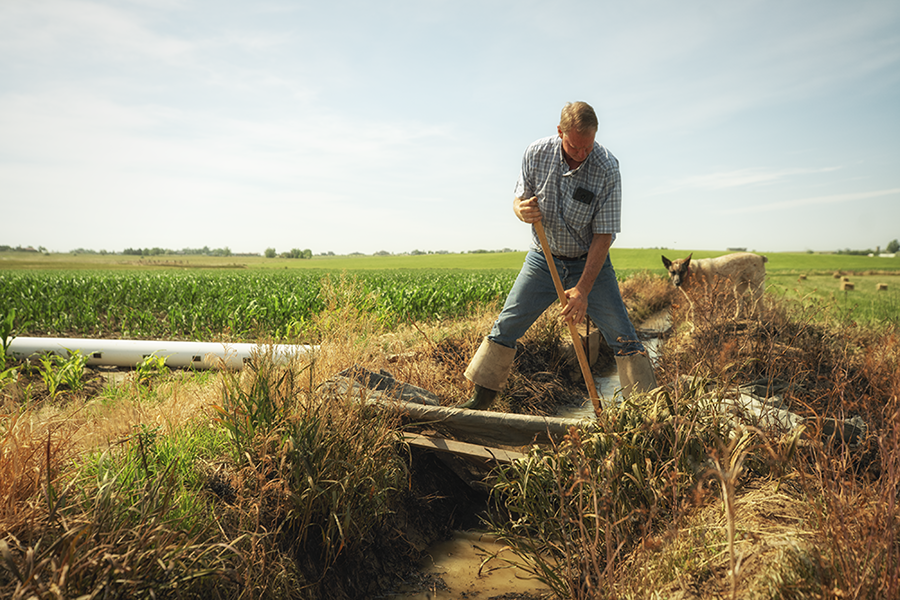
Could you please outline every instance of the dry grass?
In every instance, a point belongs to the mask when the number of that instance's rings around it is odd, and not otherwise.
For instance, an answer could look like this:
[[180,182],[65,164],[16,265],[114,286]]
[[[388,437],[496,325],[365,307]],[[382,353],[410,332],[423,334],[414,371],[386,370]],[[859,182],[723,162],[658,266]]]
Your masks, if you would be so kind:
[[[811,313],[821,305],[801,306],[763,301],[755,319],[734,320],[734,306],[714,290],[707,296],[673,307],[674,331],[663,348],[658,374],[668,409],[660,410],[659,398],[637,399],[604,415],[607,420],[637,410],[644,420],[600,423],[606,447],[594,456],[575,440],[551,453],[541,453],[508,471],[498,498],[501,508],[494,525],[542,580],[566,598],[896,598],[900,588],[900,516],[895,496],[900,482],[900,438],[898,434],[900,383],[894,373],[900,354],[897,332],[890,328],[822,325],[842,322]],[[792,410],[808,417],[806,429],[789,434],[755,428],[753,419],[720,434],[707,430],[710,415],[696,409],[728,394],[733,387],[752,383],[766,395],[776,394]],[[850,440],[836,424],[853,416],[869,425],[861,439]],[[648,444],[647,432],[666,432],[678,443]],[[679,463],[690,447],[700,452],[702,465]],[[685,375],[714,385],[684,387]],[[632,492],[619,497],[626,481]]]
[[634,323],[642,322],[652,315],[667,308],[681,295],[675,287],[671,285],[668,277],[662,277],[643,272],[635,275],[620,283],[620,292],[625,303],[629,310],[629,315]]
[[[648,536],[621,566],[619,573],[620,595],[624,597],[695,598],[737,597],[748,598],[757,593],[780,563],[778,559],[786,552],[815,543],[817,534],[810,526],[811,510],[805,497],[795,484],[757,479],[738,488],[730,514],[712,495],[696,497],[696,506],[684,513],[679,521],[655,536]],[[732,559],[740,564],[739,577],[733,578],[730,571]],[[733,553],[729,551],[728,532],[732,527],[735,533]]]
[[[721,490],[735,494],[716,505],[724,519],[724,543],[730,543],[728,532],[737,530],[737,551],[719,554],[719,564],[707,576],[717,584],[704,587],[690,568],[679,575],[679,588],[684,597],[726,595],[733,597],[785,598],[895,598],[900,590],[899,534],[896,495],[898,484],[900,382],[894,374],[900,355],[897,332],[891,328],[844,325],[836,329],[821,324],[841,321],[822,317],[814,311],[829,309],[818,304],[803,306],[763,302],[758,320],[738,321],[729,318],[730,307],[719,305],[712,296],[701,299],[694,308],[693,327],[686,322],[690,317],[686,306],[675,307],[675,334],[663,349],[661,381],[674,381],[684,373],[715,379],[722,387],[755,382],[770,393],[778,392],[790,409],[809,418],[805,439],[793,460],[771,460],[778,454],[770,441],[759,446],[751,473],[730,472],[728,466],[715,461],[714,471]],[[790,504],[803,510],[790,510],[786,521],[779,511],[758,514],[759,498],[752,503],[745,498],[747,488],[771,489],[766,477],[776,476],[780,500],[789,489]],[[868,425],[868,435],[852,445],[833,422],[858,417]],[[778,545],[774,559],[766,545],[780,535],[788,540]],[[738,563],[738,576],[721,561],[725,557]],[[742,531],[766,531],[765,536],[741,535]],[[741,525],[748,519],[760,521],[755,525]]]
[[765,299],[758,308],[759,314],[756,319],[734,320],[730,313],[734,309],[711,294],[696,299],[692,317],[689,305],[675,304],[673,312],[674,333],[668,340],[661,358],[659,378],[662,383],[670,383],[687,374],[713,378],[723,387],[757,382],[770,393],[780,393],[791,410],[811,417],[842,418],[860,415],[869,423],[881,423],[886,400],[900,393],[900,381],[894,375],[890,366],[900,359],[900,346],[897,331],[890,328],[867,328],[852,324],[836,330],[822,324],[817,311],[828,309],[817,305],[802,307]]
[[[92,593],[139,597],[338,597],[359,591],[343,575],[409,544],[396,535],[402,502],[412,484],[394,438],[398,424],[319,393],[320,384],[351,366],[390,371],[397,379],[431,390],[448,406],[468,398],[470,385],[461,373],[496,316],[496,306],[472,311],[468,320],[398,325],[379,322],[351,284],[338,282],[325,290],[328,308],[312,326],[322,346],[312,361],[286,368],[265,362],[238,375],[156,376],[150,387],[128,381],[111,392],[88,386],[83,395],[67,391],[51,402],[35,381],[21,380],[0,392],[0,592],[10,597],[67,597]],[[896,495],[900,480],[900,385],[893,371],[900,362],[900,339],[896,330],[846,325],[834,330],[807,308],[765,300],[756,319],[734,321],[734,309],[713,296],[695,302],[693,320],[675,295],[674,330],[663,347],[657,376],[666,389],[605,414],[599,434],[574,433],[562,448],[540,450],[525,464],[533,504],[506,505],[510,541],[532,525],[546,533],[555,522],[566,534],[522,552],[545,556],[551,544],[561,544],[554,565],[564,597],[683,598],[888,598],[900,595],[900,516]],[[810,419],[803,438],[745,427],[739,431],[700,410],[703,391],[677,384],[685,374],[716,381],[718,394],[730,386],[755,382]],[[503,408],[538,413],[550,410],[570,388],[561,375],[558,351],[565,333],[551,311],[523,341]],[[623,283],[623,295],[636,321],[673,297],[665,280],[649,277]],[[857,416],[868,424],[867,436],[856,445],[842,443],[833,420]],[[523,479],[509,471],[497,497],[506,503]],[[383,465],[373,471],[342,471],[349,464]],[[309,470],[303,460],[318,456],[321,469]],[[580,395],[583,384],[577,376],[570,387]],[[232,438],[221,437],[230,419]]]

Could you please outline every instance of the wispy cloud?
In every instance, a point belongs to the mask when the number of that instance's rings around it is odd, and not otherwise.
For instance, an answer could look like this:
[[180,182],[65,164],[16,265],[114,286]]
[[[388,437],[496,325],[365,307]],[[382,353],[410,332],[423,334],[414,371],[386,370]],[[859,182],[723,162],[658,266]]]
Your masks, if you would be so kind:
[[402,123],[389,120],[364,121],[333,112],[274,114],[271,118],[251,120],[156,104],[129,105],[101,95],[64,87],[48,92],[0,96],[0,153],[32,164],[55,165],[91,165],[148,172],[174,171],[251,177],[266,180],[291,181],[313,176],[342,178],[348,164],[363,170],[386,168],[392,164],[423,164],[431,154],[436,157],[429,162],[447,161],[461,143],[448,128],[438,124]]
[[776,202],[753,206],[745,206],[721,211],[722,214],[738,214],[772,212],[819,205],[835,204],[856,201],[866,200],[894,195],[900,195],[900,188],[889,189],[867,192],[859,192],[803,198]]
[[669,182],[653,191],[650,195],[657,195],[694,190],[699,191],[712,191],[749,186],[774,184],[792,177],[812,175],[836,171],[841,167],[824,167],[820,168],[794,168],[776,169],[748,168],[690,176]]
[[[134,56],[147,56],[168,61],[182,61],[193,47],[193,43],[154,31],[145,25],[134,13],[95,2],[79,0],[51,0],[40,3],[3,3],[0,11],[0,47],[6,51],[31,54],[51,51],[69,54],[69,58],[87,55],[96,52],[108,58],[121,60]],[[72,52],[70,48],[78,48],[79,52]]]
[[[628,128],[658,140],[660,132],[697,133],[737,119],[745,119],[765,109],[777,113],[793,103],[819,101],[829,95],[841,96],[858,88],[868,76],[882,82],[895,82],[900,58],[900,34],[887,29],[896,22],[897,8],[889,3],[867,3],[860,6],[823,1],[790,3],[765,8],[759,3],[722,3],[701,9],[696,2],[654,7],[655,20],[634,19],[641,24],[615,32],[613,48],[623,48],[622,61],[608,68],[616,70],[613,80],[626,82],[611,91],[617,112],[637,115]],[[640,2],[627,10],[646,11]]]

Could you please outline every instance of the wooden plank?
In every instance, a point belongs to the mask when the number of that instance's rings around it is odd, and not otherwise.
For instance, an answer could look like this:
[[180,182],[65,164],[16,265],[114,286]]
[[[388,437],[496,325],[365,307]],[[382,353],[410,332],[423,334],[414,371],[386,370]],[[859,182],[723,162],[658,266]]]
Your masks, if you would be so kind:
[[322,389],[347,399],[402,413],[405,419],[422,424],[432,424],[451,430],[453,434],[490,447],[495,444],[519,447],[561,441],[572,426],[587,432],[593,430],[596,424],[594,420],[534,416],[436,406],[405,401],[383,391],[369,389],[348,377],[336,376],[324,384]]
[[525,458],[524,454],[518,452],[468,443],[410,433],[405,433],[404,438],[410,445],[422,448],[451,453],[459,456],[503,463],[508,463],[520,458]]

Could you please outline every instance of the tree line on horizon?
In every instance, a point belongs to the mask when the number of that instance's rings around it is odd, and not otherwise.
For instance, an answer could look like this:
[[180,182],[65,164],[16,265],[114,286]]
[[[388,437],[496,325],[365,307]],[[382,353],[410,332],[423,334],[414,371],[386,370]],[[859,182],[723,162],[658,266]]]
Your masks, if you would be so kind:
[[[211,249],[205,246],[201,248],[185,248],[178,250],[157,247],[151,248],[127,248],[120,252],[79,248],[70,251],[69,254],[81,254],[98,255],[119,254],[129,256],[148,256],[189,255],[220,257],[243,256],[260,256],[260,253],[233,253],[229,247]],[[271,247],[264,251],[263,256],[267,258],[311,259],[314,255],[311,249],[304,249],[294,248],[289,251],[277,252],[275,248]],[[45,254],[51,253],[46,247],[0,245],[0,252],[31,252]],[[874,249],[856,250],[848,248],[835,250],[834,254],[845,255],[865,255],[882,253],[881,246]],[[885,246],[883,252],[890,254],[894,254],[900,251],[900,240],[894,239]],[[516,250],[508,248],[494,250],[479,249],[468,251],[469,254],[515,252]],[[450,251],[424,251],[417,249],[402,254],[413,255],[440,254],[450,254]],[[372,256],[391,256],[395,254],[384,250],[373,252]],[[318,253],[316,256],[336,256],[333,251]],[[347,256],[366,256],[360,252],[352,252]]]
[[[863,255],[878,254],[882,253],[881,248],[877,247],[874,251],[872,249],[862,250],[843,249],[835,251],[836,254],[853,255]],[[900,251],[900,240],[895,239],[888,243],[884,250],[888,254],[894,254]]]
[[[241,256],[260,256],[260,253],[233,253],[229,247],[211,249],[205,245],[203,248],[186,248],[178,250],[157,247],[151,248],[126,248],[121,252],[80,248],[73,249],[65,253],[76,255],[82,254],[93,255],[117,255],[147,257],[166,256],[184,256],[188,255],[222,257]],[[261,255],[266,258],[311,259],[314,255],[311,249],[302,249],[294,248],[289,251],[279,252],[274,248],[270,247]],[[52,254],[45,246],[31,247],[0,245],[0,252],[30,252],[44,254]],[[427,251],[416,249],[409,252],[403,252],[398,254],[415,256],[419,255],[452,254],[447,250]],[[514,252],[518,250],[508,248],[494,250],[480,249],[462,252],[472,254]],[[373,252],[371,256],[392,256],[396,254],[385,250]],[[335,251],[320,252],[316,256],[336,256]],[[366,256],[361,252],[351,252],[346,256]]]

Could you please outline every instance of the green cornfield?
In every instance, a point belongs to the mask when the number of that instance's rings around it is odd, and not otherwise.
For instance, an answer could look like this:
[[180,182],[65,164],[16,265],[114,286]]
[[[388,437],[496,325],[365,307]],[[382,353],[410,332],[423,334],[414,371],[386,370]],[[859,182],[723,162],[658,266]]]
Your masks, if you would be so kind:
[[[172,266],[121,264],[121,256],[94,257],[94,262],[67,255],[4,257],[0,264],[0,318],[15,311],[17,335],[36,336],[223,341],[309,341],[311,320],[325,310],[350,306],[380,319],[385,325],[466,316],[471,308],[501,303],[511,287],[521,264],[523,253],[391,257],[329,258],[275,262],[244,257],[242,264],[233,264],[204,257],[202,264]],[[900,258],[784,253],[769,253],[767,293],[806,302],[814,300],[839,308],[845,320],[897,323],[900,282]],[[616,249],[612,254],[620,281],[640,272],[666,277],[659,255],[684,256],[688,253],[654,249]],[[839,280],[831,279],[832,272],[850,275],[857,288],[849,294],[839,291]],[[715,256],[722,252],[695,251],[695,257]],[[875,292],[879,282],[888,285],[888,292]]]
[[255,341],[261,338],[290,339],[304,334],[311,318],[327,308],[326,288],[344,288],[342,299],[388,323],[431,320],[464,315],[472,306],[502,301],[517,273],[509,270],[407,270],[363,271],[341,274],[325,271],[292,270],[288,271],[213,272],[23,271],[0,272],[0,314],[15,309],[18,335],[77,337],[107,337],[129,339],[161,339]]

